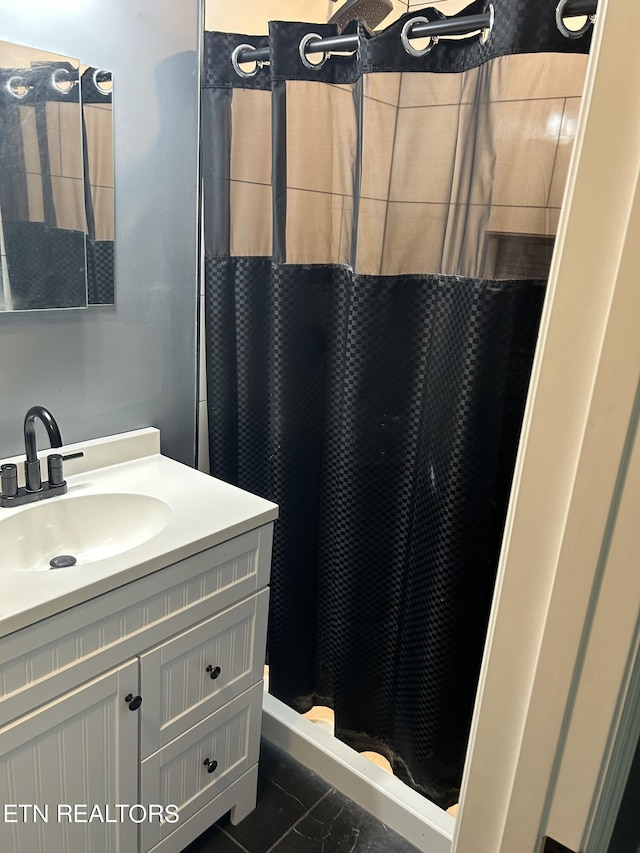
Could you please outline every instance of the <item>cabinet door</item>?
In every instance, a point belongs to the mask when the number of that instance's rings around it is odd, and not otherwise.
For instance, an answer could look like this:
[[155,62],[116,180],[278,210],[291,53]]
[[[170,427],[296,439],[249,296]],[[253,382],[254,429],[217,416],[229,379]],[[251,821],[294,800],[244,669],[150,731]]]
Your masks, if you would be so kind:
[[[0,729],[0,850],[22,853],[128,853],[137,849],[138,826],[124,813],[124,820],[119,820],[116,804],[137,804],[138,758],[138,713],[131,711],[124,699],[129,692],[135,692],[138,684],[138,661],[130,661]],[[100,815],[91,812],[99,806]]]
[[141,755],[144,759],[262,679],[265,654],[269,590],[265,589],[256,595],[222,612],[141,656],[141,691],[144,701],[141,711]]

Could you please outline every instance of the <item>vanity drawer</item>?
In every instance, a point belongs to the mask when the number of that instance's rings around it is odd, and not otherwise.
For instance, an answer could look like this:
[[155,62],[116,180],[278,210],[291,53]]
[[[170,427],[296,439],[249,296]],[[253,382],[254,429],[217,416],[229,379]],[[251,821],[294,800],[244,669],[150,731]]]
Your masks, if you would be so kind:
[[265,654],[269,591],[265,589],[251,598],[182,633],[141,656],[140,663],[142,705],[141,712],[141,755],[144,759],[262,679]]
[[177,823],[146,823],[141,825],[142,851],[148,851],[196,813],[258,762],[260,741],[263,685],[261,681],[142,762],[141,785],[141,803],[175,804],[179,809],[181,820]]

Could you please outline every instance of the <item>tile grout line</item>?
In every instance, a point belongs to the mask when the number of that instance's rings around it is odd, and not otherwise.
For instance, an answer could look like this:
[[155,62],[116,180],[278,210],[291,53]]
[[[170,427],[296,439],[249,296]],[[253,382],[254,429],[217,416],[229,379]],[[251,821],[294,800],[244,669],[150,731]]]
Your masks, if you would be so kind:
[[335,792],[335,789],[330,788],[302,815],[283,833],[265,853],[272,853],[280,842],[302,821],[330,794]]
[[251,853],[243,845],[232,836],[224,829],[222,827],[218,827],[219,830],[240,849],[244,853]]

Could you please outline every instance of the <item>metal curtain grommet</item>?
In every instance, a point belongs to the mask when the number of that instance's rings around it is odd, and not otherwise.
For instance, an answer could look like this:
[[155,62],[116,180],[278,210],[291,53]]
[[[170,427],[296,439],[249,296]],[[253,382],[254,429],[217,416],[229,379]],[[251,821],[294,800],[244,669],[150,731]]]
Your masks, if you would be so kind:
[[[240,54],[247,50],[254,51],[255,47],[249,44],[240,44],[233,50],[231,58],[232,64],[234,69],[239,76],[245,78],[251,78],[257,74],[261,67],[261,62],[256,61],[254,70],[246,71],[240,67]],[[244,58],[243,62],[250,62],[253,60]]]
[[427,24],[432,23],[425,17],[416,17],[407,21],[404,25],[401,32],[401,40],[403,47],[407,53],[414,57],[422,57],[427,55],[437,43],[439,39],[438,36],[430,37],[429,43],[425,48],[419,49],[415,48],[410,42],[411,35],[411,31],[416,24],[422,23]]
[[[106,97],[109,97],[112,91],[113,86],[112,82],[111,73],[103,69],[94,69],[92,76],[92,81],[95,89],[102,95]],[[110,81],[112,85],[106,89],[101,87],[100,83],[108,82]]]
[[301,39],[299,46],[299,53],[302,63],[308,68],[314,70],[320,69],[327,61],[330,55],[328,52],[322,52],[322,59],[316,63],[311,62],[307,56],[306,50],[308,45],[313,41],[323,40],[321,36],[315,33],[309,33]]
[[[54,90],[61,94],[66,95],[73,89],[73,81],[70,77],[68,70],[63,68],[54,69],[50,79],[50,83]],[[66,84],[66,87],[61,85],[59,84]]]
[[490,19],[488,27],[482,30],[480,37],[480,41],[483,45],[487,43],[493,30],[495,22],[495,9],[493,3],[489,3],[488,7],[485,11],[489,13]]
[[564,11],[570,0],[559,0],[556,10],[556,25],[561,34],[566,38],[575,39],[582,37],[588,30],[595,20],[595,16],[587,16],[587,20],[581,28],[576,30],[569,29],[564,22]]
[[23,99],[29,93],[30,88],[27,82],[22,77],[15,75],[8,79],[5,85],[6,90],[14,97],[18,99]]

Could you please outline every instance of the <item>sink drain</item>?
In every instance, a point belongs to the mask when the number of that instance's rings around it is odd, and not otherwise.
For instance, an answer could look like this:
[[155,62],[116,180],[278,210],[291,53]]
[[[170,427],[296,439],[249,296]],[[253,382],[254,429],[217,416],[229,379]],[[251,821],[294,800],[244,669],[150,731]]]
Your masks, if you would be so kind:
[[58,569],[70,567],[75,565],[77,561],[76,557],[69,555],[60,555],[51,559],[49,563],[50,567],[54,569]]

